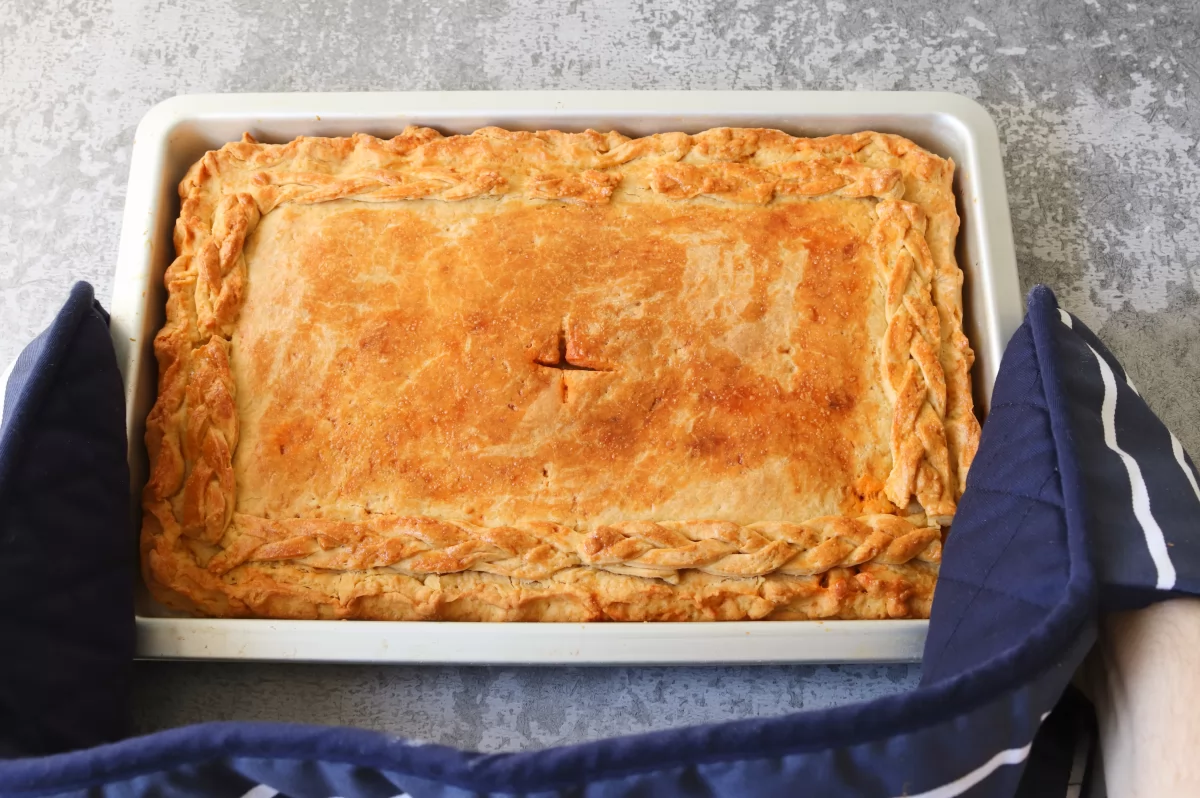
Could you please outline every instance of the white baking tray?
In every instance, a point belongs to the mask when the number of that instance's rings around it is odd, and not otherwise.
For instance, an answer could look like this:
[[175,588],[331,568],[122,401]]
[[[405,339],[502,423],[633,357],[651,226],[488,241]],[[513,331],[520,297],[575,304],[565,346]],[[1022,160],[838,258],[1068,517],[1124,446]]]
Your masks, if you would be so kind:
[[[994,123],[980,106],[967,98],[945,93],[731,92],[569,92],[458,92],[343,94],[263,94],[178,96],[155,106],[136,130],[111,311],[112,332],[125,384],[134,505],[145,479],[144,420],[154,400],[156,367],[150,344],[164,317],[163,273],[173,256],[172,230],[179,208],[176,187],[188,167],[208,151],[251,132],[259,141],[282,142],[300,135],[337,136],[361,132],[389,138],[410,124],[428,125],[447,133],[467,133],[489,124],[513,129],[616,130],[631,136],[678,130],[694,133],[714,126],[762,126],[807,136],[872,129],[900,134],[956,162],[956,190],[963,222],[957,255],[966,275],[965,300],[968,333],[978,355],[974,373],[978,405],[986,412],[1003,347],[1023,316],[999,143]],[[928,622],[894,621],[561,624],[228,620],[172,617],[142,590],[138,613],[138,652],[142,657],[373,662],[504,664],[637,664],[918,661]]]

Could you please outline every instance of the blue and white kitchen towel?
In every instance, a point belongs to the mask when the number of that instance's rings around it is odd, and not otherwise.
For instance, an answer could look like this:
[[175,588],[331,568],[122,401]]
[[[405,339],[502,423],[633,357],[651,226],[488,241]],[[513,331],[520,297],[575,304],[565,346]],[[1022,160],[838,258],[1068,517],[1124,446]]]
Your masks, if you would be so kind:
[[0,627],[0,737],[11,759],[0,763],[0,795],[289,797],[632,796],[798,795],[948,797],[1067,795],[1075,738],[1088,727],[1087,705],[1067,684],[1094,642],[1100,609],[1137,607],[1175,595],[1200,595],[1200,495],[1194,464],[1137,393],[1110,352],[1042,286],[1030,293],[1026,321],[1008,345],[979,450],[944,553],[919,689],[865,704],[633,736],[535,752],[485,755],[358,730],[277,724],[213,723],[120,741],[129,679],[134,544],[129,517],[120,387],[101,312],[88,287],[79,285],[44,340],[30,349],[8,380],[0,442]]

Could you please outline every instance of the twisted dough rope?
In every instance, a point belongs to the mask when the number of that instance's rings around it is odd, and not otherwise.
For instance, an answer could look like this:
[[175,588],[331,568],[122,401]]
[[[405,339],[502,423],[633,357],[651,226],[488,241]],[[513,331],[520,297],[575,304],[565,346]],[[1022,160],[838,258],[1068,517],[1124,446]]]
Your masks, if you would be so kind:
[[914,495],[933,523],[948,525],[956,509],[955,489],[944,427],[948,389],[940,360],[941,334],[939,315],[930,295],[935,266],[925,237],[926,216],[919,206],[905,201],[885,200],[877,203],[877,224],[871,235],[881,276],[886,286],[886,331],[882,349],[883,387],[894,409],[890,443],[893,465],[885,486],[886,497],[898,506],[906,507]]
[[[182,253],[168,269],[164,279],[168,289],[168,323],[155,338],[154,347],[160,364],[159,397],[147,420],[147,448],[151,456],[151,472],[143,493],[146,507],[153,515],[174,514],[184,535],[211,544],[220,540],[233,514],[236,484],[232,461],[239,435],[234,382],[229,362],[228,339],[241,305],[246,277],[244,242],[262,217],[257,205],[249,194],[222,195],[210,212],[209,199],[203,192],[185,199],[175,235],[177,249]],[[211,213],[211,230],[197,221]],[[167,501],[182,490],[175,508]]]
[[854,518],[835,516],[818,518],[803,524],[763,523],[743,526],[723,521],[664,522],[634,521],[602,526],[584,533],[553,523],[532,523],[523,528],[478,526],[423,517],[372,517],[362,523],[306,519],[269,520],[237,513],[224,539],[225,548],[207,562],[207,570],[219,576],[247,562],[288,561],[320,569],[351,572],[384,567],[413,577],[475,570],[525,580],[544,580],[561,571],[581,566],[678,583],[680,571],[692,569],[723,577],[744,578],[771,574],[810,575],[871,562],[896,566],[916,560],[936,564],[941,558],[941,529],[890,515],[870,515]]
[[183,451],[185,460],[192,463],[192,468],[183,485],[180,520],[182,534],[214,544],[220,540],[232,516],[235,485],[232,456],[237,444],[239,429],[233,397],[234,387],[228,361],[227,342],[216,336],[193,353],[193,363],[186,394],[190,411],[187,415]]
[[[697,164],[677,162],[657,166],[650,172],[648,186],[657,194],[673,200],[689,200],[703,195],[740,203],[765,204],[778,195],[813,197],[825,195],[889,198],[903,194],[900,170],[865,166],[848,157],[841,163],[824,161],[776,164],[763,169],[739,163],[717,163]],[[396,171],[374,170],[347,180],[311,172],[270,173],[261,171],[254,179],[258,185],[274,187],[263,213],[284,204],[311,204],[349,198],[362,202],[388,202],[418,199],[458,201],[485,195],[502,195],[514,190],[512,182],[498,171],[486,170],[467,178],[448,170],[422,170],[412,174]],[[523,179],[522,193],[529,198],[555,200],[591,205],[608,203],[624,176],[616,172],[589,169],[573,172],[534,172]]]
[[[183,390],[169,402],[161,402],[156,412],[182,416],[181,426],[167,425],[159,443],[153,469],[145,489],[147,503],[162,504],[182,489],[176,514],[183,535],[211,544],[220,541],[232,517],[235,477],[232,465],[232,454],[237,444],[239,429],[233,397],[234,387],[228,363],[228,344],[223,338],[216,337],[187,355],[191,367]],[[185,463],[192,464],[185,479]]]
[[[429,129],[411,128],[392,141],[361,135],[345,139],[299,139],[287,145],[259,145],[250,137],[205,156],[195,176],[188,175],[194,191],[208,177],[220,175],[227,191],[255,197],[263,214],[286,203],[309,204],[349,198],[362,202],[389,202],[415,199],[460,200],[522,191],[526,197],[589,204],[607,203],[633,161],[652,158],[647,185],[656,193],[675,200],[711,196],[735,202],[764,203],[779,195],[897,198],[904,192],[900,169],[868,167],[844,151],[838,156],[813,146],[811,142],[771,131],[715,129],[693,136],[677,133],[630,139],[614,134],[523,133],[486,127],[469,136],[443,138]],[[325,171],[331,163],[355,160],[350,175]],[[869,137],[840,137],[851,151],[867,145]]]
[[903,192],[900,170],[873,168],[860,164],[848,156],[839,164],[826,161],[808,162],[786,162],[765,168],[758,168],[739,163],[695,164],[678,162],[655,167],[651,175],[651,188],[657,193],[671,199],[685,200],[701,196],[712,196],[728,200],[756,204],[766,204],[779,194],[813,197],[829,194],[853,198],[876,197],[899,197]]

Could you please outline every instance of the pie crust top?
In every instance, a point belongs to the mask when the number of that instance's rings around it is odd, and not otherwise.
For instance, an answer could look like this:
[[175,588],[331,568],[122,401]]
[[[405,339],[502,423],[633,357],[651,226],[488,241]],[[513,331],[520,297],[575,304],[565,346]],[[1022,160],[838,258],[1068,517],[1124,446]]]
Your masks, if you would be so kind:
[[206,615],[415,620],[688,620],[927,617],[942,544],[979,438],[969,383],[973,354],[963,333],[952,164],[897,136],[867,133],[804,140],[773,130],[723,129],[629,139],[617,133],[510,132],[490,127],[462,137],[411,127],[398,137],[303,138],[278,146],[246,139],[205,155],[183,179],[164,329],[156,337],[160,394],[146,425],[152,472],[144,493],[143,568],[154,596],[172,608]]

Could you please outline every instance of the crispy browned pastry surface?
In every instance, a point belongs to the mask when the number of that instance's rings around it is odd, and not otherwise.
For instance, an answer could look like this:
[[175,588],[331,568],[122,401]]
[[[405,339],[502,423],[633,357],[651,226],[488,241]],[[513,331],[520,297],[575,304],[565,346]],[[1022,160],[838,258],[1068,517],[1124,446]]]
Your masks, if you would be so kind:
[[241,141],[206,155],[183,179],[165,326],[156,339],[160,395],[146,426],[152,473],[144,494],[143,566],[155,597],[176,608],[218,616],[478,620],[672,620],[927,617],[941,546],[979,436],[968,382],[973,355],[963,334],[951,164],[898,137],[872,133],[803,140],[776,131],[724,129],[632,139],[615,134],[515,133],[491,128],[454,138],[412,127],[396,138],[299,139],[283,146]]

